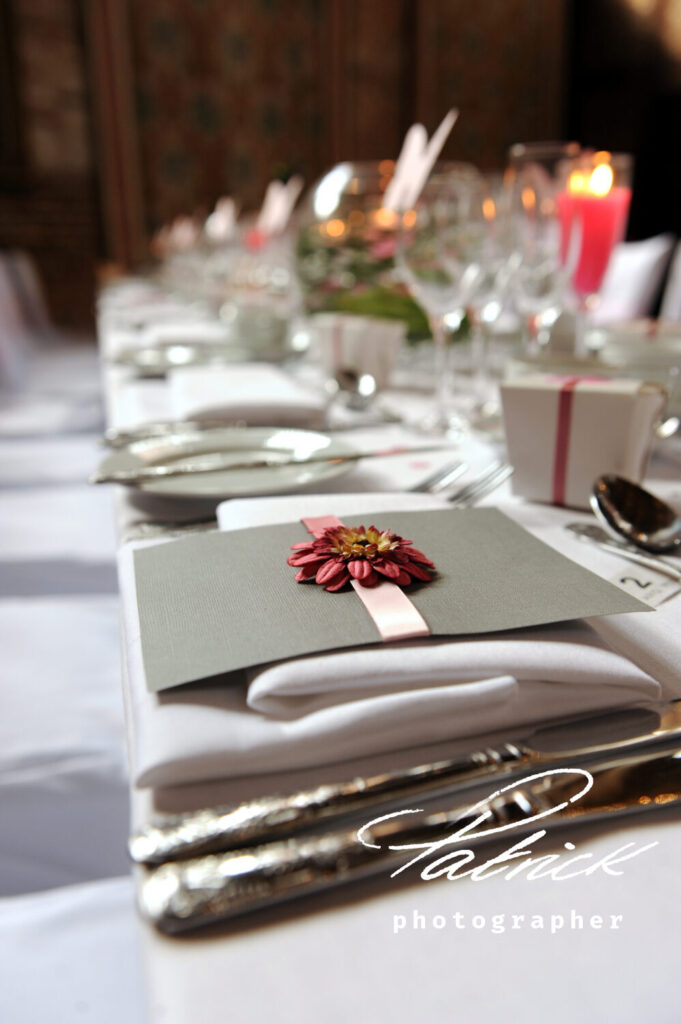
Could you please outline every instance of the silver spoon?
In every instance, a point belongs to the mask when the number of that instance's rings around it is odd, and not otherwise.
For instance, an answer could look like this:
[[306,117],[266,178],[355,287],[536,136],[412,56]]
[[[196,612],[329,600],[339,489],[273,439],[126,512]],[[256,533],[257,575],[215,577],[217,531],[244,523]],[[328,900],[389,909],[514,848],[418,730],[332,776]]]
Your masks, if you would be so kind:
[[629,561],[655,570],[681,583],[681,569],[674,566],[659,556],[644,552],[639,548],[620,539],[614,539],[612,533],[603,529],[594,522],[585,523],[578,522],[566,524],[566,529],[579,539],[589,543]]
[[655,428],[656,437],[661,440],[666,440],[674,436],[678,433],[681,426],[681,419],[677,416],[670,416],[665,419],[660,421]]
[[375,379],[371,374],[359,372],[349,367],[338,367],[335,371],[335,379],[340,390],[346,394],[348,407],[355,410],[365,410],[373,400],[377,391],[377,384]]
[[620,476],[607,474],[600,477],[595,481],[590,499],[591,508],[599,520],[610,532],[623,537],[638,547],[654,553],[674,552],[681,548],[681,518],[672,507],[634,483]]

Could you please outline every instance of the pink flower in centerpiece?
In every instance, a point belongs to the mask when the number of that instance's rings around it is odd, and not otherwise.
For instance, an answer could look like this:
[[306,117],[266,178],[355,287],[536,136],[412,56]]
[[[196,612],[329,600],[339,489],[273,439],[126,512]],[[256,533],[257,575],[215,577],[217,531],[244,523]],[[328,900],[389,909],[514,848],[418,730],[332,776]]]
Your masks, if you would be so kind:
[[388,237],[377,240],[371,247],[370,251],[372,258],[378,260],[391,259],[394,257],[396,248],[396,240],[392,237]]
[[328,591],[338,591],[353,579],[363,586],[375,586],[383,577],[403,587],[415,580],[430,582],[435,566],[422,552],[413,547],[413,543],[387,530],[381,531],[376,528],[336,526],[328,528],[314,539],[291,546],[294,554],[288,557],[287,563],[299,569],[295,578],[299,583],[313,579]]

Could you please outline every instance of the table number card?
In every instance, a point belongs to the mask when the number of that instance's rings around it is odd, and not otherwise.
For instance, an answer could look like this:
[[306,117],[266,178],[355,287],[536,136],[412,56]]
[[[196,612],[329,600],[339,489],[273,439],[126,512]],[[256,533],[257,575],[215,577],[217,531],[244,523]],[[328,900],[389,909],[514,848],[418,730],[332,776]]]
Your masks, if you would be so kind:
[[626,592],[633,595],[650,606],[656,608],[679,593],[681,589],[681,583],[652,569],[641,566],[635,566],[612,577],[612,582]]

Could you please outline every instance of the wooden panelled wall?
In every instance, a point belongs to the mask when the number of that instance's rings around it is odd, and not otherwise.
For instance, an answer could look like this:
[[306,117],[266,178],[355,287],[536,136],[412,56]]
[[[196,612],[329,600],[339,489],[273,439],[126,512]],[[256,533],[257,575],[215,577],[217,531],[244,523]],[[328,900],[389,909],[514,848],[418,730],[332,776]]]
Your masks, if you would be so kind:
[[91,327],[95,264],[98,248],[96,173],[93,159],[88,91],[78,13],[72,0],[1,0],[3,8],[0,24],[3,67],[0,80],[3,125],[0,161],[0,249],[21,248],[30,251],[37,261],[55,321],[66,326],[81,328]]
[[[363,0],[150,0],[126,2],[132,84],[136,104],[139,175],[147,232],[175,215],[211,204],[222,193],[234,193],[248,209],[258,206],[267,180],[281,171],[297,170],[310,182],[340,159],[394,157],[408,123],[421,118],[432,131],[449,106],[458,105],[462,114],[446,155],[497,168],[512,141],[561,135],[565,0],[539,3],[534,0]],[[99,17],[111,16],[117,0],[99,0]]]
[[299,170],[310,183],[337,160],[395,156],[408,123],[420,118],[431,131],[451,104],[460,107],[461,116],[445,155],[499,168],[510,142],[561,135],[563,122],[564,22],[571,0],[133,0],[2,0],[12,14],[11,48],[15,64],[22,163],[13,183],[0,175],[0,247],[23,246],[34,252],[46,280],[55,316],[62,323],[84,323],[91,314],[94,258],[130,264],[144,255],[149,233],[173,216],[211,205],[220,194],[233,193],[250,209],[259,205],[267,179],[285,170]]

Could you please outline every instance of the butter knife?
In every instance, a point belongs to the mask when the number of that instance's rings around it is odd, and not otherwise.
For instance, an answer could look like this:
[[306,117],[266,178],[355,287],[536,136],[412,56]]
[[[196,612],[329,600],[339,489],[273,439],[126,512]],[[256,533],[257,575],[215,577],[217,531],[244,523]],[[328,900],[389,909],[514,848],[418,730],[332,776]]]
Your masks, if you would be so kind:
[[593,523],[572,523],[566,525],[566,529],[570,531],[582,541],[589,542],[628,561],[647,567],[663,574],[677,581],[681,581],[681,570],[664,559],[645,552],[630,544],[620,542],[610,536],[604,529]]
[[286,795],[272,795],[256,798],[234,807],[210,808],[190,813],[164,816],[131,836],[129,843],[130,855],[135,862],[153,864],[249,845],[282,836],[295,834],[318,823],[345,817],[360,811],[367,813],[389,802],[414,798],[429,799],[467,787],[489,778],[506,777],[529,767],[581,762],[613,752],[636,751],[681,744],[681,699],[670,703],[635,707],[615,712],[595,714],[537,729],[523,742],[506,743],[450,759],[368,777],[328,784]]
[[126,430],[111,428],[106,430],[102,439],[102,443],[111,448],[124,448],[133,443],[139,441],[158,439],[174,435],[179,431],[200,432],[216,429],[246,429],[247,425],[245,420],[230,420],[223,418],[208,418],[197,421],[187,420],[172,420],[143,425],[137,428]]
[[[412,856],[403,847],[437,843],[454,830],[479,827],[481,804],[431,814],[371,822],[366,817],[353,828],[269,843],[258,847],[163,864],[144,874],[138,892],[140,911],[162,931],[172,934],[215,923],[288,900],[406,866]],[[681,750],[664,753],[626,753],[589,767],[591,789],[585,771],[578,769],[560,774],[532,776],[493,794],[483,804],[488,813],[482,831],[498,827],[512,828],[512,843],[533,831],[580,820],[591,823],[618,818],[631,812],[650,813],[663,807],[681,807]],[[486,841],[469,833],[461,843],[464,848],[479,848]],[[361,843],[356,828],[362,828]]]
[[313,455],[302,458],[290,458],[264,457],[238,462],[233,461],[235,452],[212,452],[186,456],[170,463],[141,466],[126,470],[98,471],[89,478],[91,484],[114,483],[133,485],[177,476],[199,474],[222,471],[241,471],[323,463],[331,465],[357,461],[366,458],[384,457],[439,450],[442,445],[401,447],[369,451],[360,451],[336,455]]

